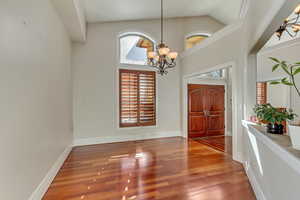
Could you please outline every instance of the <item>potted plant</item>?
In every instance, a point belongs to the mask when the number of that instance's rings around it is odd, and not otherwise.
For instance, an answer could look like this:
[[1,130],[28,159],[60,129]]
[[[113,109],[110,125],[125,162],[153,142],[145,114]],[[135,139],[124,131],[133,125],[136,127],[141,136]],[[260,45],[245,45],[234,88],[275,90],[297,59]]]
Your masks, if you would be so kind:
[[271,105],[272,104],[263,104],[261,105],[256,105],[253,109],[258,119],[262,122],[267,124],[267,131],[268,133],[277,134],[283,134],[284,130],[284,126],[282,124],[283,122],[289,120],[293,120],[295,117],[297,115],[293,113],[292,110],[287,111],[285,110],[279,110]]
[[[270,58],[275,64],[272,69],[273,72],[279,69],[283,70],[284,73],[288,76],[284,78],[279,81],[274,81],[270,83],[273,84],[282,84],[290,86],[294,88],[300,98],[300,90],[297,85],[296,80],[296,76],[300,74],[300,62],[295,63],[291,64],[286,61],[284,61],[274,58],[270,57]],[[289,123],[288,126],[289,134],[291,137],[293,147],[300,150],[300,124],[298,123]]]

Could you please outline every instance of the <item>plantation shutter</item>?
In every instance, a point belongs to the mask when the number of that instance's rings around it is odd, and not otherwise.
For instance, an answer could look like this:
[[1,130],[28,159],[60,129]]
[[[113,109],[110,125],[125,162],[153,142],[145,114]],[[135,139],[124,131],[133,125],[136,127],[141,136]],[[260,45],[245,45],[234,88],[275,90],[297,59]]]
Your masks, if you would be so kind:
[[150,126],[155,125],[156,123],[156,87],[155,72],[144,71],[130,70],[121,69],[120,72],[120,127]]
[[260,82],[258,83],[257,84],[257,104],[261,105],[262,104],[266,104],[267,102],[267,83],[265,82]]
[[155,105],[156,97],[155,92],[156,94],[155,81],[155,72],[140,72],[139,75],[139,105],[140,115],[139,113],[140,120],[139,118],[140,125],[146,126],[155,125],[156,119],[156,110]]

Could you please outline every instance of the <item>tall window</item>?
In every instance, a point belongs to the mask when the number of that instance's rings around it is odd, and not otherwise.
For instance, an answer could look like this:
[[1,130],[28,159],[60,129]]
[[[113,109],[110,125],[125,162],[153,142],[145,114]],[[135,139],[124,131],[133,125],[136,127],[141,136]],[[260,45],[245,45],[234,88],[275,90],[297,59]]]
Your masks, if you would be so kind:
[[202,42],[209,37],[209,35],[203,34],[195,34],[197,35],[193,35],[186,38],[185,45],[185,49],[188,49],[193,47],[198,44]]
[[120,69],[119,73],[120,77],[120,82],[119,86],[120,90],[120,127],[130,127],[147,126],[151,126],[156,125],[156,77],[155,72],[147,71],[140,71],[134,70]]
[[128,34],[120,37],[120,63],[123,64],[145,65],[147,65],[147,58],[148,52],[153,51],[154,49],[154,43],[150,39],[145,37],[146,36],[135,34]]

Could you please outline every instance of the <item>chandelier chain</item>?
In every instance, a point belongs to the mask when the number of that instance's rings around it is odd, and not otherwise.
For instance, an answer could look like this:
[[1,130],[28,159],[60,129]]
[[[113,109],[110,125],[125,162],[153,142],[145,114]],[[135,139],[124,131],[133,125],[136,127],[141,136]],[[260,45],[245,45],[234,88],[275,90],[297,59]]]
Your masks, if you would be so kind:
[[164,1],[162,0],[161,1],[161,41],[160,43],[154,51],[148,52],[148,65],[158,70],[159,75],[164,75],[168,73],[167,69],[174,68],[176,65],[176,59],[179,53],[175,52],[171,52],[169,47],[164,43]]

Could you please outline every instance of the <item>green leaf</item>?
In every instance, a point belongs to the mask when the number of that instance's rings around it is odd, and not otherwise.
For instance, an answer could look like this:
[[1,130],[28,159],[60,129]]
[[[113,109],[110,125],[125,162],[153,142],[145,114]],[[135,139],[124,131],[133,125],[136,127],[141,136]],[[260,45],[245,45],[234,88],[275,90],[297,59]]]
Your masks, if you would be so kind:
[[277,64],[273,66],[272,71],[272,72],[276,71],[276,70],[280,65],[281,64]]
[[283,84],[289,86],[293,86],[293,84],[289,82],[283,82]]
[[298,63],[295,63],[295,65],[300,65],[300,62],[296,62]]
[[283,62],[282,61],[281,65],[280,65],[283,70],[289,75],[291,75],[291,74],[288,69],[288,66]]
[[269,83],[272,85],[275,85],[280,84],[282,83],[277,81],[273,81]]
[[287,78],[283,78],[281,81],[282,84],[290,86],[293,86],[293,84],[288,81]]
[[294,75],[298,74],[299,72],[300,74],[300,67],[294,71],[293,74]]
[[273,57],[270,57],[268,58],[277,63],[279,63],[281,62],[277,59]]

